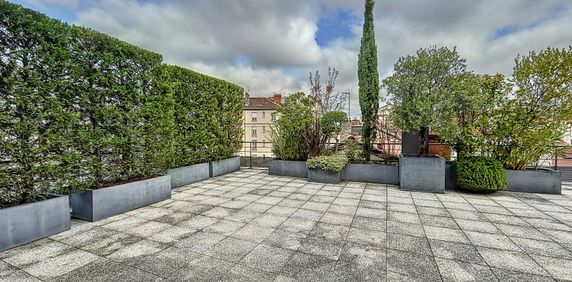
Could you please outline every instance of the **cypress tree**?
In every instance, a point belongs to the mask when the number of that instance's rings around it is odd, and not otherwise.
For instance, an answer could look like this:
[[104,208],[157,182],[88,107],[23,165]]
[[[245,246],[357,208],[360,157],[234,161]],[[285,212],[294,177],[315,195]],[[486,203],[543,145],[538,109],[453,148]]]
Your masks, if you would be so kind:
[[363,123],[362,131],[363,143],[363,152],[367,162],[370,160],[370,153],[372,149],[372,141],[375,136],[375,124],[377,120],[377,114],[379,106],[379,79],[378,70],[377,49],[375,41],[373,10],[375,4],[374,0],[365,0],[365,6],[363,32],[361,40],[361,45],[358,59],[359,99]]

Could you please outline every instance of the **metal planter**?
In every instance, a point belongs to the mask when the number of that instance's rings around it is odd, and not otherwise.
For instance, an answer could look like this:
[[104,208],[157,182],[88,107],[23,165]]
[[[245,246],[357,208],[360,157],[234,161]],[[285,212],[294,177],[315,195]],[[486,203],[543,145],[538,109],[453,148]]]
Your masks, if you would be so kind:
[[341,176],[342,180],[350,181],[363,182],[376,183],[398,185],[399,183],[399,167],[390,165],[368,164],[348,164],[342,172]]
[[445,161],[442,157],[436,156],[425,156],[421,157],[401,155],[399,161],[399,170],[400,188],[403,190],[411,190],[429,192],[444,193],[445,187]]
[[561,194],[562,179],[559,171],[544,169],[538,170],[529,169],[525,170],[507,170],[508,187],[505,191],[549,194]]
[[69,196],[60,196],[41,201],[3,209],[0,210],[0,251],[15,247],[23,244],[59,233],[70,229],[70,221]]
[[72,217],[90,221],[96,221],[120,214],[145,206],[171,198],[171,176],[167,175],[149,179],[105,188],[72,193]]
[[341,182],[341,172],[335,172],[319,169],[308,169],[308,181],[313,182],[325,183],[336,184]]
[[215,161],[210,161],[209,164],[209,176],[212,177],[218,176],[234,172],[240,170],[240,157],[234,157],[225,159],[221,160]]
[[167,174],[171,176],[171,188],[175,188],[179,187],[196,182],[204,180],[209,178],[209,167],[209,163],[202,163],[193,165],[168,170]]
[[308,170],[305,161],[293,161],[287,160],[273,159],[270,163],[268,171],[268,175],[288,176],[292,177],[307,178],[308,176]]

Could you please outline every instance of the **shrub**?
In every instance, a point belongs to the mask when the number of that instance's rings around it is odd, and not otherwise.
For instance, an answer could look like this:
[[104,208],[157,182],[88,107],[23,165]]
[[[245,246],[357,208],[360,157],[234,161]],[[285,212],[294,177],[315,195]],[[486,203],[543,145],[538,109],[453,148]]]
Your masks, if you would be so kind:
[[314,122],[314,105],[313,101],[302,93],[296,93],[291,95],[289,100],[279,106],[278,111],[280,117],[275,123],[273,130],[273,144],[272,151],[277,157],[283,160],[307,160],[309,151],[308,147],[305,143],[304,137],[309,128]]
[[506,189],[508,185],[506,173],[501,162],[490,157],[472,156],[467,156],[459,159],[455,162],[454,167],[458,185],[464,189],[479,192],[494,192],[500,190]]
[[320,169],[329,171],[334,172],[339,172],[348,164],[348,160],[345,156],[335,155],[328,156],[320,156],[312,158],[307,160],[307,167],[311,169]]
[[345,151],[345,155],[349,162],[352,163],[363,163],[365,159],[364,160],[363,154],[363,150],[360,148],[355,140],[350,139],[347,143],[347,146]]

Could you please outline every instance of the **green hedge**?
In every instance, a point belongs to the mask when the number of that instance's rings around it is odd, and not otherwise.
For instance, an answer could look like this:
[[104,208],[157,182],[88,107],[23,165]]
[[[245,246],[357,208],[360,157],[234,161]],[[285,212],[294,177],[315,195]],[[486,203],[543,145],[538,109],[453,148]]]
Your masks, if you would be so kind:
[[323,155],[325,156],[320,156],[308,159],[306,163],[309,169],[320,169],[329,171],[334,172],[338,172],[342,171],[347,164],[348,160],[345,156],[337,155]]
[[75,190],[104,187],[117,182],[153,176],[173,167],[228,157],[238,150],[241,137],[242,89],[236,85],[180,68],[162,65],[162,56],[92,30],[59,22],[34,11],[0,0],[0,116],[0,206],[27,202],[39,199],[48,192],[65,193]]
[[472,156],[463,157],[454,162],[454,168],[457,184],[464,189],[479,192],[493,192],[506,189],[508,186],[506,172],[501,162],[490,157]]

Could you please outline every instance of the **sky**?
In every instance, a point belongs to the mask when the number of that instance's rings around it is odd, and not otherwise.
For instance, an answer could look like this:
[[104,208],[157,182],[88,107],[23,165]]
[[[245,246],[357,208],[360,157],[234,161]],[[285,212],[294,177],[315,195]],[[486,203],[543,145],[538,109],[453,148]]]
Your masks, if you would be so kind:
[[[324,81],[330,66],[340,70],[335,89],[352,93],[351,116],[359,116],[357,78],[357,60],[362,32],[364,1],[352,0],[11,0],[16,3],[70,23],[86,26],[139,46],[163,54],[165,62],[182,66],[233,82],[249,90],[250,96],[270,96],[277,91],[287,95],[296,91],[309,92],[309,73],[319,70]],[[414,54],[416,50],[434,45],[456,47],[461,56],[467,59],[469,69],[479,73],[501,73],[510,76],[516,55],[551,47],[563,48],[572,45],[572,0],[377,0],[374,13],[376,38],[381,80],[391,74],[393,65],[399,57]]]

